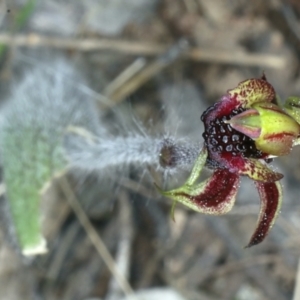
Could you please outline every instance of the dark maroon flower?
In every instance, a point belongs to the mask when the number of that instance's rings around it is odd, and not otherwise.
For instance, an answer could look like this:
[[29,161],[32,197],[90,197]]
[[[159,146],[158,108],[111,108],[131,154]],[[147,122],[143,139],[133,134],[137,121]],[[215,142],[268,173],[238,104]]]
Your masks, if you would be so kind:
[[[204,145],[189,177],[183,186],[173,190],[167,191],[160,190],[162,194],[174,200],[172,211],[177,201],[196,211],[208,214],[218,215],[227,213],[233,207],[238,189],[241,175],[245,175],[254,180],[261,200],[261,206],[257,226],[247,246],[248,247],[258,244],[265,238],[272,226],[281,207],[282,195],[282,190],[279,180],[284,176],[270,169],[267,165],[273,157],[289,153],[300,132],[300,126],[290,115],[273,103],[275,92],[264,76],[260,79],[250,79],[241,83],[235,88],[229,91],[215,104],[207,109],[201,117],[205,130],[203,134]],[[205,165],[214,171],[212,176],[203,182],[197,183],[202,170]]]

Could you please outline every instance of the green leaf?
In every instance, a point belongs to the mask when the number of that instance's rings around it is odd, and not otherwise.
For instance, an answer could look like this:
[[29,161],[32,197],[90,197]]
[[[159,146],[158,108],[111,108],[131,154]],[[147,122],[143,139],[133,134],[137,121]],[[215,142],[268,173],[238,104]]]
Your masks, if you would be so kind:
[[12,217],[15,229],[23,255],[31,255],[44,253],[46,250],[46,243],[42,235],[41,230],[40,193],[43,187],[51,178],[53,174],[63,169],[66,165],[63,156],[62,150],[59,145],[51,142],[50,137],[46,135],[41,131],[34,127],[23,128],[16,131],[3,131],[2,144],[4,179]]

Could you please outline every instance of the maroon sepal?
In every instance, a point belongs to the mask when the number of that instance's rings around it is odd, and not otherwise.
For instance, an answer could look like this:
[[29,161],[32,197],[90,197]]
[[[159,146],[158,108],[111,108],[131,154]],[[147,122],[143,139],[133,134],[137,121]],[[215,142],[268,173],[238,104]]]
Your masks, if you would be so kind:
[[186,197],[188,199],[198,207],[199,211],[209,214],[215,214],[215,215],[227,213],[232,207],[234,203],[237,191],[239,187],[239,174],[232,173],[225,169],[218,169],[213,173],[212,177],[208,179],[204,189],[199,194],[195,195],[189,195],[183,192],[178,194],[178,196]]
[[246,248],[256,245],[262,242],[265,238],[269,232],[272,227],[279,212],[281,207],[282,197],[282,189],[281,185],[279,181],[266,183],[255,181],[255,184],[258,190],[260,196],[261,202],[260,212],[255,231],[251,238],[249,243]]

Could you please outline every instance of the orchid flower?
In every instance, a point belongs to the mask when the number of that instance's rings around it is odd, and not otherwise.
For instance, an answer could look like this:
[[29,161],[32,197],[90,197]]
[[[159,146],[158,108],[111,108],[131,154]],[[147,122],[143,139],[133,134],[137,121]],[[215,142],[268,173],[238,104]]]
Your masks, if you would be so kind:
[[[284,176],[267,167],[274,157],[288,154],[297,142],[300,132],[300,126],[297,121],[296,114],[300,115],[295,109],[295,100],[290,99],[287,105],[281,109],[276,103],[276,95],[274,89],[264,75],[259,79],[250,79],[242,82],[235,88],[230,90],[216,103],[207,109],[201,116],[205,130],[203,134],[204,145],[187,180],[181,187],[167,191],[159,189],[162,194],[174,200],[172,214],[177,201],[196,211],[207,214],[218,215],[225,214],[231,210],[235,201],[240,182],[240,176],[247,176],[253,180],[258,191],[261,202],[259,215],[256,227],[247,247],[253,246],[262,242],[272,227],[280,209],[282,200],[282,188],[279,180]],[[201,172],[205,166],[213,170],[211,177],[202,182],[198,183]]]

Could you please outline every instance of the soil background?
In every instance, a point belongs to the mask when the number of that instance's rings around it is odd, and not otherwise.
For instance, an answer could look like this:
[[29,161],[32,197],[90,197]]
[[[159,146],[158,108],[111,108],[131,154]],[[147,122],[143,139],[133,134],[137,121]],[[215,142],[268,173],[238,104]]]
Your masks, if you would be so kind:
[[[259,209],[259,197],[254,185],[249,179],[243,178],[234,209],[225,216],[207,216],[193,212],[178,204],[175,211],[175,223],[170,216],[171,201],[160,196],[152,181],[162,182],[162,176],[149,168],[131,167],[128,172],[81,174],[70,174],[72,189],[92,227],[85,230],[54,180],[45,198],[48,204],[43,209],[49,251],[46,255],[30,258],[22,257],[10,237],[10,226],[3,221],[0,230],[0,299],[108,299],[129,299],[200,300],[213,299],[232,300],[292,299],[297,281],[297,269],[300,251],[300,148],[295,148],[289,156],[276,159],[275,168],[283,174],[284,198],[280,216],[264,243],[249,249],[244,249],[255,227]],[[99,115],[110,126],[115,126],[111,112],[118,111],[127,124],[132,123],[157,136],[170,133],[202,142],[201,114],[210,105],[218,101],[225,92],[247,78],[261,77],[263,72],[283,100],[292,95],[300,95],[300,2],[296,0],[261,1],[231,0],[89,0],[82,1],[56,0],[35,1],[8,0],[0,3],[0,56],[0,74],[2,101],[9,95],[8,86],[12,79],[18,78],[24,60],[30,60],[33,64],[46,63],[47,57],[65,56],[84,76],[86,86],[99,96],[109,100],[108,105],[99,105]],[[164,179],[177,187],[188,174],[188,170],[177,177]],[[106,265],[117,265],[123,277],[113,276]],[[94,232],[98,235],[98,248],[91,239]],[[114,260],[106,257],[101,240]],[[121,286],[117,283],[124,277],[126,282]]]

